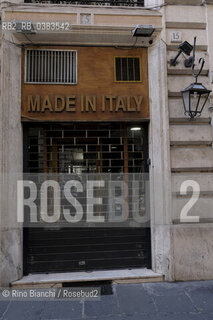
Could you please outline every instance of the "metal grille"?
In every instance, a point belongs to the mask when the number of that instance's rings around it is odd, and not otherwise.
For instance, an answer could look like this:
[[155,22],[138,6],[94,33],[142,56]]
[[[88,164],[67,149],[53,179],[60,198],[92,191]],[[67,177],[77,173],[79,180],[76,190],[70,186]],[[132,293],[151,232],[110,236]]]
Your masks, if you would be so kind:
[[95,0],[97,1],[91,0],[26,0],[23,2],[28,3],[42,3],[61,4],[65,4],[84,5],[97,5],[116,6],[124,6],[133,7],[137,6],[140,7],[144,7],[144,0]]
[[97,172],[122,173],[147,172],[147,145],[146,126],[139,124],[99,123],[72,123],[70,124],[63,124],[59,125],[53,124],[30,127],[27,134],[28,138],[28,153],[27,172],[39,172],[76,173],[92,173]]
[[77,55],[76,51],[64,50],[41,50],[27,49],[25,53],[25,83],[32,83],[71,84],[77,84]]
[[141,80],[140,69],[140,58],[138,57],[116,57],[115,59],[116,77],[116,81],[136,82],[140,81]]
[[[147,172],[147,125],[131,123],[79,123],[43,124],[33,123],[24,125],[24,164],[25,172],[34,173],[45,173],[44,176],[49,176],[46,172],[68,173],[66,176],[73,172],[75,176],[87,172],[91,173],[103,172],[103,176],[108,176],[104,172],[113,173],[118,177],[117,172],[132,173],[136,176],[141,172]],[[142,228],[122,227],[118,226],[98,228],[89,225],[88,228],[75,227],[57,228],[48,227],[38,228],[24,228],[24,273],[51,272],[58,272],[86,270],[143,267],[150,268],[151,262],[150,230],[149,225]],[[105,200],[106,196],[104,189],[102,196],[97,189],[99,196],[103,197],[102,208],[96,207],[103,214],[106,210]],[[81,196],[82,204],[87,200],[84,191]],[[52,174],[56,177],[61,174]],[[61,205],[66,205],[62,200]],[[129,196],[129,204],[132,201]]]

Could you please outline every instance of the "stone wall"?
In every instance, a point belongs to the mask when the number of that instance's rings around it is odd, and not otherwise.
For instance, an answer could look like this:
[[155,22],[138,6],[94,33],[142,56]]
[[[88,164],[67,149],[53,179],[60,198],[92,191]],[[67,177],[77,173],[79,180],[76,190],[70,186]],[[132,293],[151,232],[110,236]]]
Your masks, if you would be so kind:
[[17,205],[16,182],[17,175],[23,171],[22,166],[23,161],[22,150],[22,129],[20,120],[21,118],[21,49],[10,42],[13,39],[9,38],[6,40],[2,38],[1,50],[1,81],[0,114],[0,201],[0,253],[1,251],[0,262],[1,267],[0,276],[0,280],[1,286],[5,286],[22,275],[22,230],[21,226],[17,225],[16,212]]
[[[173,280],[200,280],[213,278],[213,271],[212,267],[213,261],[212,255],[213,251],[212,241],[213,203],[212,197],[213,193],[213,165],[212,132],[211,121],[212,113],[207,109],[210,105],[210,100],[206,105],[201,117],[192,122],[188,121],[183,112],[183,104],[179,92],[193,82],[193,78],[190,74],[191,70],[184,67],[184,55],[180,56],[177,66],[171,67],[169,63],[170,59],[176,55],[178,43],[172,43],[170,37],[172,31],[179,31],[182,35],[181,43],[186,40],[193,45],[193,37],[197,36],[196,62],[201,57],[205,58],[206,62],[205,66],[199,80],[208,88],[212,87],[210,80],[210,76],[212,65],[212,58],[213,48],[210,30],[212,30],[213,8],[211,5],[201,5],[201,1],[181,1],[169,0],[164,10],[166,23],[166,39],[164,39],[167,44],[168,86],[168,97],[170,125],[170,139],[172,194],[172,209],[171,213],[172,219],[172,236],[174,259]],[[190,192],[185,196],[180,197],[180,189],[181,183],[185,180],[193,180],[199,183],[200,187],[200,192],[199,199],[190,210],[188,215],[193,216],[200,216],[200,224],[180,224],[180,213],[185,204],[190,200],[191,196]]]

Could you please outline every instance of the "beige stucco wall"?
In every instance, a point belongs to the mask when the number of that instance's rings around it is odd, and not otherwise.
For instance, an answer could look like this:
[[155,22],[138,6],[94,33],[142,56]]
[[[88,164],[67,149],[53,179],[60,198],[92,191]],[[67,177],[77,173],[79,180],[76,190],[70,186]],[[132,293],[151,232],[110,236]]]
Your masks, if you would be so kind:
[[[213,272],[212,268],[213,260],[212,234],[213,226],[213,209],[212,194],[213,196],[212,179],[213,164],[212,133],[211,120],[212,114],[207,108],[211,105],[209,100],[200,118],[193,122],[190,122],[184,117],[182,101],[179,95],[180,90],[184,88],[194,80],[183,66],[184,56],[179,59],[180,63],[176,67],[171,68],[168,63],[169,110],[170,118],[170,143],[172,182],[172,234],[174,269],[173,280],[200,280],[213,278]],[[166,23],[167,29],[167,40],[168,48],[167,52],[168,62],[175,53],[173,52],[174,44],[170,43],[170,32],[175,30],[182,32],[182,41],[186,40],[193,45],[193,37],[197,35],[197,48],[196,52],[197,60],[201,57],[205,58],[206,62],[202,75],[199,79],[207,88],[211,88],[210,78],[209,76],[212,69],[212,55],[213,51],[212,40],[210,34],[212,29],[213,11],[213,5],[198,5],[201,1],[167,1],[170,5],[165,8]],[[200,217],[200,223],[188,224],[180,223],[180,213],[183,208],[191,197],[190,191],[187,196],[180,196],[180,187],[184,180],[194,180],[200,185],[200,193],[199,198],[187,215]]]

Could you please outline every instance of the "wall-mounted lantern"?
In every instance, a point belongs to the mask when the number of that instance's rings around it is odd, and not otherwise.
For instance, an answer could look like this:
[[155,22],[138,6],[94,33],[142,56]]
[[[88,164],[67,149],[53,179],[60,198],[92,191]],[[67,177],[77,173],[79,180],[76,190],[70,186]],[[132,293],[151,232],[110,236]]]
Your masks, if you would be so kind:
[[200,116],[206,103],[211,92],[211,90],[208,90],[202,83],[198,83],[198,77],[202,71],[203,67],[204,67],[205,61],[203,58],[200,58],[199,63],[201,63],[201,66],[199,71],[196,75],[194,70],[195,66],[195,53],[196,41],[196,37],[194,38],[193,57],[192,75],[195,79],[195,82],[182,91],[181,90],[182,95],[185,113],[186,116],[187,114],[190,118],[190,120],[194,120],[197,116]]

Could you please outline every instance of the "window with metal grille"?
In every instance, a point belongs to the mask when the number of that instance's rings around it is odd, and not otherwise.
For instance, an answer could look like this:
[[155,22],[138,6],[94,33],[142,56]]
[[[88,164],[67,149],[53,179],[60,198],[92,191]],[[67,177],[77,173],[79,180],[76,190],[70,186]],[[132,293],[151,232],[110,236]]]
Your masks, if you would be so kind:
[[141,66],[140,68],[141,63],[140,61],[140,57],[115,57],[115,80],[121,82],[140,82],[141,80]]
[[25,83],[35,83],[58,84],[77,84],[77,55],[76,51],[66,50],[46,50],[41,50],[27,49],[25,53]]
[[[28,159],[27,172],[48,172],[69,173],[69,171],[76,173],[92,173],[96,172],[101,173],[124,173],[146,172],[147,168],[146,160],[147,158],[147,131],[146,124],[116,123],[78,123],[74,123],[30,125],[26,134],[28,142],[26,142],[28,149],[26,156],[28,155]],[[138,127],[139,131],[134,131],[134,127]]]

